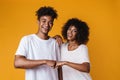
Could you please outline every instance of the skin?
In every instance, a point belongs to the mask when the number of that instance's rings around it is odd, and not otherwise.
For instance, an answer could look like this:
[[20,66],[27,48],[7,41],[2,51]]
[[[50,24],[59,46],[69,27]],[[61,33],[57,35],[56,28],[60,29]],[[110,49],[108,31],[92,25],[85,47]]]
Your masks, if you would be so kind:
[[52,37],[57,41],[57,42],[59,46],[62,44],[63,44],[63,40],[61,36],[60,35],[56,35]]
[[[55,62],[57,61],[51,60],[30,60],[25,57],[20,55],[16,55],[15,58],[14,62],[14,66],[17,68],[21,68],[26,69],[33,68],[44,64],[50,66],[50,67],[54,67],[55,66]],[[49,38],[48,34],[51,29],[53,25],[53,20],[51,16],[46,16],[48,15],[44,16],[41,16],[39,20],[38,21],[38,32],[36,34],[37,36],[44,40],[50,39]]]
[[[78,44],[76,40],[76,38],[77,30],[75,26],[70,26],[68,30],[67,31],[67,36],[68,46],[68,50],[71,51],[72,51],[78,48],[79,45]],[[67,61],[59,61],[58,63],[57,61],[56,67],[57,67],[61,66],[66,65],[75,69],[79,71],[85,72],[89,73],[90,71],[90,64],[86,62],[85,62],[81,64],[71,62]]]

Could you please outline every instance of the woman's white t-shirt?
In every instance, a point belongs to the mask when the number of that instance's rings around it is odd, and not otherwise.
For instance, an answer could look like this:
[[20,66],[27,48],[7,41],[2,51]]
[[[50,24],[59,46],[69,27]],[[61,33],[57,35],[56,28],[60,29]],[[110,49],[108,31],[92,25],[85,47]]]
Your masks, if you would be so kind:
[[[24,56],[28,59],[33,60],[40,60],[44,59],[51,60],[59,60],[60,56],[59,48],[57,43],[56,42],[53,38],[50,38],[47,40],[40,39],[36,34],[30,34],[32,35],[25,36],[21,39],[20,43],[16,52],[16,55],[20,55]],[[46,65],[42,65],[31,69],[26,69],[26,71],[25,80],[58,80],[58,74],[57,69],[54,69]]]
[[[88,50],[86,45],[82,44],[76,49],[72,51],[68,51],[68,43],[64,43],[61,47],[61,61],[67,61],[75,63],[79,63],[80,64],[84,62],[88,62],[89,64],[90,60],[89,62]],[[65,65],[62,67],[63,71],[62,69],[63,73],[63,80],[91,80],[91,78],[89,74],[90,73],[82,72],[81,72],[66,65]]]

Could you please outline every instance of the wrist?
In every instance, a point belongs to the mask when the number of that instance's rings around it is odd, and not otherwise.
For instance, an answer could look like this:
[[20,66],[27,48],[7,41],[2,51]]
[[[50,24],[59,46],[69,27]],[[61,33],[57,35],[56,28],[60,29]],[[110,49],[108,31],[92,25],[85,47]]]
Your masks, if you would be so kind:
[[69,62],[68,61],[64,61],[64,65],[67,65]]
[[56,60],[53,66],[55,69],[57,62],[56,64]]
[[43,60],[43,64],[47,64],[47,60]]

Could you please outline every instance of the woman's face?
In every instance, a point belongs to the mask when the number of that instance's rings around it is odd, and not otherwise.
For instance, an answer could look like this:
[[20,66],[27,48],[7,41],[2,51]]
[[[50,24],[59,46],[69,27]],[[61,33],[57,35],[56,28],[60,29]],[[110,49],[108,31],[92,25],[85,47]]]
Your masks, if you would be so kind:
[[76,39],[77,30],[75,26],[70,26],[67,31],[67,40],[70,41],[75,41]]

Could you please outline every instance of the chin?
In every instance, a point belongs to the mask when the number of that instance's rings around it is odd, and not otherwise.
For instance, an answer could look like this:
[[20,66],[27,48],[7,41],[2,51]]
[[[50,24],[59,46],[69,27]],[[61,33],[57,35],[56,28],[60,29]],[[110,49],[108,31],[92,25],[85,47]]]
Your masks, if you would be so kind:
[[45,30],[42,32],[46,34],[50,31]]
[[68,38],[67,40],[71,41],[73,39]]

